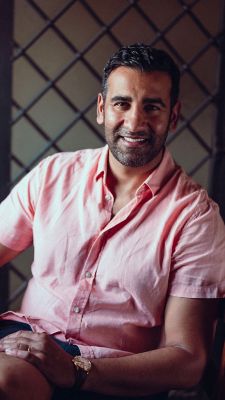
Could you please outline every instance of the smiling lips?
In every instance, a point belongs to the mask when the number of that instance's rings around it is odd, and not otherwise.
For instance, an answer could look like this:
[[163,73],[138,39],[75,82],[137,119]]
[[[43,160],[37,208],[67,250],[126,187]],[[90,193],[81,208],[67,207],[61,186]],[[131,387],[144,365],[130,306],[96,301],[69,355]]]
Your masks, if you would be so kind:
[[147,140],[143,138],[138,138],[124,137],[123,139],[129,142],[143,142]]
[[136,137],[131,137],[123,136],[120,138],[124,139],[122,140],[129,144],[139,145],[143,144],[147,142],[147,139],[146,138]]

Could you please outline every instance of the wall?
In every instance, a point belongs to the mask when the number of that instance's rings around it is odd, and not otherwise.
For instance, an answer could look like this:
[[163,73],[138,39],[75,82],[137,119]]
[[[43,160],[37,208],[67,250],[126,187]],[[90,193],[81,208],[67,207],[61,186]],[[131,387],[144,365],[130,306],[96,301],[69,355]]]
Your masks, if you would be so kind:
[[[11,168],[13,185],[42,158],[56,151],[71,151],[82,148],[103,146],[105,137],[102,130],[96,123],[96,95],[100,88],[102,69],[109,55],[117,49],[120,44],[127,44],[138,41],[152,44],[169,52],[181,68],[182,74],[181,92],[182,114],[177,133],[169,138],[168,146],[175,158],[199,183],[207,188],[209,176],[216,117],[215,97],[218,89],[217,85],[220,54],[217,45],[221,28],[222,0],[195,0],[190,1],[168,0],[142,0],[138,1],[118,0],[85,0],[81,1],[57,0],[15,0],[14,25],[13,89],[12,130],[12,157]],[[29,275],[32,251],[15,259],[15,267],[23,266],[24,273]],[[11,293],[23,283],[23,279],[11,270]],[[20,296],[11,304],[15,308],[20,300]]]

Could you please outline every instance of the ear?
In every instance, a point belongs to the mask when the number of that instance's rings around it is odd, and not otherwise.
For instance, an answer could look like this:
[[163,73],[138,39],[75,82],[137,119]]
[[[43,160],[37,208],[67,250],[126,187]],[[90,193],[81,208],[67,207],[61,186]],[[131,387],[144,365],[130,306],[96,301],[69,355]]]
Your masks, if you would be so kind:
[[175,105],[173,107],[171,112],[170,123],[170,131],[175,131],[176,127],[177,127],[177,123],[179,119],[181,107],[181,105],[180,101],[177,101]]
[[102,93],[100,93],[98,94],[97,105],[97,122],[99,125],[103,124],[104,120],[104,102]]

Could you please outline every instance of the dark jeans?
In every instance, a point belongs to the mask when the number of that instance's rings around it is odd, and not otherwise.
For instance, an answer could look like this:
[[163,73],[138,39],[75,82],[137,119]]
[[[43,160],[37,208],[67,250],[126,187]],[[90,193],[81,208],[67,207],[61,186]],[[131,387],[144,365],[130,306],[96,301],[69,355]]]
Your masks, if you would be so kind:
[[[16,332],[20,330],[27,331],[32,331],[32,330],[29,324],[18,322],[17,321],[3,320],[4,321],[0,321],[0,338],[2,338],[12,333]],[[78,347],[78,346],[70,344],[66,342],[64,342],[51,336],[54,341],[65,351],[73,356],[78,355],[80,355],[80,351]]]
[[[150,396],[140,397],[108,396],[90,392],[79,392],[75,393],[72,389],[56,388],[53,395],[52,400],[114,400],[149,400],[166,400],[168,396],[164,393]],[[12,333],[16,332],[20,330],[28,331],[32,331],[31,327],[27,324],[14,321],[5,320],[0,322],[0,339]],[[68,353],[73,356],[80,355],[80,351],[78,346],[67,343],[52,337],[59,346]],[[101,385],[101,382],[98,383]]]

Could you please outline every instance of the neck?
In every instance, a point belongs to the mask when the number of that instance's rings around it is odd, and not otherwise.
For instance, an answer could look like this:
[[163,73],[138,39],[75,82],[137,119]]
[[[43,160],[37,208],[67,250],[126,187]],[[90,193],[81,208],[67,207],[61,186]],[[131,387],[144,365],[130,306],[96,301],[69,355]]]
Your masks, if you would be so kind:
[[112,193],[116,194],[118,188],[122,188],[124,192],[130,193],[132,196],[136,191],[147,178],[152,171],[156,168],[162,159],[163,150],[156,158],[149,163],[144,166],[140,167],[129,167],[125,166],[115,159],[111,152],[109,152],[109,166],[107,176],[107,182],[108,186],[112,192]]

